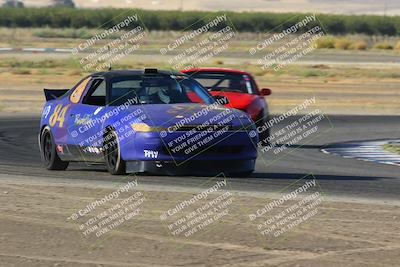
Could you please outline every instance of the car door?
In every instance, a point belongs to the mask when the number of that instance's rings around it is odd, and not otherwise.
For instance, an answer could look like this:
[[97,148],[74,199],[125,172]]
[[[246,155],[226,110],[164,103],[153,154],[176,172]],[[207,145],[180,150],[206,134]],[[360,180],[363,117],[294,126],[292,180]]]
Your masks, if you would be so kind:
[[68,132],[70,152],[76,160],[90,162],[99,162],[103,161],[102,151],[103,131],[103,122],[102,118],[104,114],[106,99],[106,80],[102,77],[92,77],[88,82],[85,89],[79,98],[73,99],[78,103],[72,103],[68,113],[70,120]]
[[86,89],[91,78],[90,76],[83,79],[76,84],[68,93],[56,100],[50,102],[46,107],[47,112],[45,116],[46,123],[50,128],[56,145],[56,149],[60,158],[63,160],[70,161],[77,160],[76,156],[70,150],[72,143],[70,135],[71,131],[71,125],[73,125],[73,119],[70,115],[72,110],[79,102],[83,94]]

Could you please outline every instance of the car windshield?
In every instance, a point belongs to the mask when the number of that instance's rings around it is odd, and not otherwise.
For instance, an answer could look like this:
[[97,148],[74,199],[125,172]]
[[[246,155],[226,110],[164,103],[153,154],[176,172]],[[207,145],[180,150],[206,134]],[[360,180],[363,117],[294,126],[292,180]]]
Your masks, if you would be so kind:
[[201,85],[209,91],[219,91],[238,92],[250,94],[258,94],[254,83],[249,75],[238,74],[232,73],[221,73],[209,72],[211,73],[203,72],[191,73],[190,76],[200,83]]
[[213,99],[205,89],[196,81],[186,76],[164,75],[137,75],[135,76],[118,77],[111,80],[111,88],[109,100],[110,105],[120,105],[127,102],[139,104],[162,104],[185,103],[195,103],[210,104],[215,103]]

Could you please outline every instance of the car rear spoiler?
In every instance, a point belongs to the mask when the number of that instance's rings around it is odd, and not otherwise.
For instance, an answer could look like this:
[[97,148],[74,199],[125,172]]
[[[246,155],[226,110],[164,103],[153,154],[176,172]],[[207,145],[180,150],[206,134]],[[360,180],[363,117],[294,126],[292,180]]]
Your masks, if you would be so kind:
[[45,95],[46,101],[49,101],[57,98],[65,94],[70,89],[44,89],[44,93]]

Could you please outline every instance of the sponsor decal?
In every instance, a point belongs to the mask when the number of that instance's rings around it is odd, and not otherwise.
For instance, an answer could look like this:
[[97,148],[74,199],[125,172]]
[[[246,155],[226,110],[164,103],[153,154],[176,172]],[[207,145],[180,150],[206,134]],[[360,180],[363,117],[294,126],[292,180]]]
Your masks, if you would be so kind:
[[89,153],[98,154],[102,153],[103,149],[101,148],[90,146],[86,147],[83,150],[84,152]]
[[42,116],[43,118],[47,119],[48,116],[51,110],[51,105],[49,105],[45,107],[43,111]]
[[144,152],[144,156],[148,158],[158,158],[158,151],[148,150],[143,150]]
[[92,123],[93,121],[90,114],[86,114],[83,116],[80,115],[82,114],[78,114],[75,116],[74,123],[76,125],[87,125]]

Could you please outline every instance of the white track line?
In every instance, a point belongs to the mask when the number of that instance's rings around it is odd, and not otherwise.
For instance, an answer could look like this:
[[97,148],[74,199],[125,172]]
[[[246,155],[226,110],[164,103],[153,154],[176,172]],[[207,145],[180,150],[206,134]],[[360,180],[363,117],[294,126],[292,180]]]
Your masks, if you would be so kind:
[[386,140],[384,141],[373,141],[359,142],[347,143],[335,144],[320,150],[324,153],[338,155],[344,158],[353,158],[366,161],[387,164],[400,166],[400,155],[383,150],[383,145],[393,143],[399,143],[400,140]]

